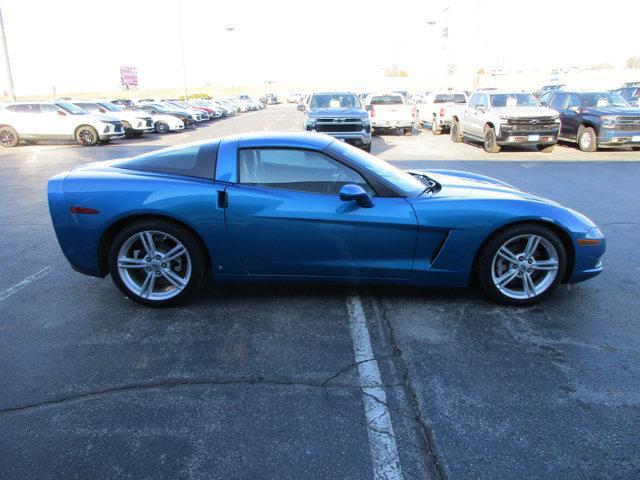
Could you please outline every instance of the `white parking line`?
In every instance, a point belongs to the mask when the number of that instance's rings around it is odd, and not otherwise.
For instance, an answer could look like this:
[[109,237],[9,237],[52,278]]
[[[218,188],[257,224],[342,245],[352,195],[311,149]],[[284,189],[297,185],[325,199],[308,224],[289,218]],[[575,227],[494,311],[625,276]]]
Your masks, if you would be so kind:
[[23,289],[36,280],[42,278],[50,273],[54,266],[46,266],[37,272],[23,280],[17,284],[4,291],[0,293],[0,301],[3,301]]
[[392,424],[389,411],[386,405],[386,394],[382,385],[380,373],[377,362],[374,357],[365,315],[360,298],[354,295],[347,297],[347,309],[351,334],[355,355],[355,360],[358,364],[359,375],[361,380],[363,396],[363,400],[368,428],[369,443],[375,479],[399,480],[403,478]]

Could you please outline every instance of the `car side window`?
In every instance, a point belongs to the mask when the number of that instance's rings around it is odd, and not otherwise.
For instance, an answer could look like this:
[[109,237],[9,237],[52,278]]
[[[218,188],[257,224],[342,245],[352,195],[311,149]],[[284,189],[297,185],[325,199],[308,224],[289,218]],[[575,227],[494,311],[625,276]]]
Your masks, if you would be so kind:
[[469,102],[469,108],[474,109],[475,109],[478,104],[479,98],[480,98],[480,94],[476,93],[477,94],[473,94]]
[[359,173],[339,162],[319,152],[300,149],[242,149],[239,155],[239,184],[259,186],[312,193],[337,195],[342,187],[347,184],[355,184],[360,186],[368,193],[373,196],[375,192]]
[[581,107],[581,101],[579,96],[575,94],[570,94],[569,96],[568,103],[566,107],[566,109],[576,108],[577,107]]
[[549,107],[555,110],[560,111],[564,109],[564,105],[566,98],[567,95],[562,93],[557,93],[559,94],[554,94],[549,104]]
[[50,104],[41,104],[40,107],[42,113],[56,114],[58,112],[63,110],[58,107],[58,106]]
[[10,105],[6,108],[18,113],[40,113],[40,109],[38,104],[13,104],[15,105]]
[[482,106],[486,108],[488,105],[487,95],[483,94],[480,94],[479,97],[477,106]]

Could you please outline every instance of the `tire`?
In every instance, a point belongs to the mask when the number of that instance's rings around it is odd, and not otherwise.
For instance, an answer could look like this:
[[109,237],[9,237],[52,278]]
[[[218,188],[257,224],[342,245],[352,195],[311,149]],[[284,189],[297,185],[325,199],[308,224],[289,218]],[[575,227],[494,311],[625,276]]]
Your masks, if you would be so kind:
[[432,119],[431,128],[432,133],[437,136],[442,134],[442,127],[437,124],[436,116],[434,115]]
[[7,148],[14,147],[18,145],[20,141],[18,134],[14,128],[9,126],[4,126],[0,128],[0,145]]
[[154,127],[155,131],[159,134],[164,134],[168,132],[169,131],[169,127],[167,123],[162,121],[159,121],[155,123]]
[[[550,294],[561,284],[567,265],[567,257],[566,250],[561,240],[554,231],[543,225],[528,223],[522,223],[504,229],[491,236],[481,249],[477,258],[475,273],[483,290],[494,300],[507,305],[520,306],[533,305]],[[526,254],[529,238],[539,239],[530,262]],[[507,253],[502,249],[506,246],[513,255],[500,255],[498,251]],[[531,279],[534,288],[525,288],[527,277]],[[499,288],[498,283],[504,283]]]
[[123,122],[124,131],[125,135],[125,138],[131,138],[133,135],[133,130],[131,126],[128,122],[124,121]]
[[404,128],[404,135],[407,136],[412,136],[413,134],[413,127],[407,127],[409,128]]
[[452,121],[450,129],[450,136],[453,142],[456,143],[460,143],[463,141],[463,137],[460,129],[460,125],[458,121],[456,119],[452,119]]
[[[109,251],[109,268],[113,282],[129,299],[144,305],[154,307],[168,307],[176,305],[184,301],[198,290],[202,283],[206,270],[206,257],[201,243],[195,235],[181,225],[166,220],[141,220],[128,225],[117,234],[111,244]],[[147,261],[148,255],[139,235],[144,232],[153,232],[152,237],[158,257]],[[179,242],[184,248],[186,253],[164,263],[161,256],[170,252]],[[150,274],[153,279],[150,295],[145,296],[131,287],[139,284],[144,288],[144,279],[148,279]],[[124,256],[131,259],[129,268],[119,267],[119,258]],[[174,281],[170,281],[166,273],[154,274],[157,270],[164,272],[168,270]],[[180,287],[175,282],[176,278],[185,284]],[[149,265],[148,267],[139,267],[138,264]],[[138,257],[133,257],[133,252],[137,252]]]
[[633,149],[631,150],[636,151],[640,151],[640,147],[636,146],[635,146],[631,148]]
[[372,146],[372,142],[371,142],[362,148],[364,149],[363,150],[368,153],[371,153]]
[[75,138],[78,143],[83,146],[93,146],[97,144],[99,140],[98,134],[95,128],[89,125],[80,125],[76,130],[75,134]]
[[400,128],[396,128],[395,130],[395,134],[396,136],[400,136],[404,135],[404,129]]
[[577,139],[579,149],[584,152],[594,152],[598,150],[597,141],[597,137],[594,129],[591,127],[580,126],[578,130]]
[[498,146],[494,127],[486,126],[485,128],[483,146],[485,152],[490,153],[498,153],[501,151],[501,147],[499,145]]
[[555,144],[551,145],[537,145],[537,148],[539,152],[545,153],[549,153],[553,152],[555,145]]

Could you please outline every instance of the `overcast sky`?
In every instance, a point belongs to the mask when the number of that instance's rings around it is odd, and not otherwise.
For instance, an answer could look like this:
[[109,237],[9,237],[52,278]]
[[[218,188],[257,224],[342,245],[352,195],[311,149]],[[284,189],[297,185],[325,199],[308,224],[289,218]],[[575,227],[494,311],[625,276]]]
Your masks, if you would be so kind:
[[[384,68],[396,62],[414,76],[423,75],[443,61],[441,30],[446,1],[408,0],[396,3],[371,1],[324,0],[320,2],[293,0],[232,1],[182,0],[187,76],[190,85],[259,83],[265,80],[358,79],[381,75]],[[141,87],[156,88],[180,87],[182,83],[179,28],[179,0],[50,0],[0,0],[17,94],[50,93],[54,84],[59,92],[118,89],[119,67],[125,65],[138,67]],[[458,15],[459,26],[468,27],[470,44],[493,42],[495,28],[500,28],[505,68],[541,69],[562,66],[580,66],[608,62],[621,67],[630,55],[640,55],[640,0],[587,1],[583,0],[541,0],[526,2],[487,0],[481,3],[485,16],[480,22],[475,15]],[[495,65],[495,50],[486,48],[479,59],[476,51],[471,59],[459,54],[458,63]],[[477,0],[452,0],[460,6],[477,4]],[[226,25],[235,27],[235,32],[225,33]]]

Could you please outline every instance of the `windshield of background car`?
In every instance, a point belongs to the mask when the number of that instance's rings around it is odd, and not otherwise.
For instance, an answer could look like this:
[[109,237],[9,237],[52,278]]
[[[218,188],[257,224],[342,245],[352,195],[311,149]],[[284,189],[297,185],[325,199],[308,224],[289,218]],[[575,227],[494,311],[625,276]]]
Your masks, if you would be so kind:
[[402,97],[398,95],[386,95],[384,96],[372,96],[370,103],[372,105],[383,105],[402,104],[404,103]]
[[585,93],[580,95],[582,99],[584,106],[593,108],[602,107],[626,107],[630,105],[623,97],[616,93],[600,92],[595,92],[593,93]]
[[515,93],[513,94],[494,94],[490,95],[491,103],[492,107],[504,107],[527,106],[540,106],[540,105],[533,95],[524,93]]
[[71,103],[63,102],[59,102],[55,104],[57,105],[69,113],[75,115],[79,115],[88,114],[89,112]]
[[338,141],[334,141],[326,148],[362,167],[364,169],[381,178],[387,183],[391,184],[392,188],[405,196],[417,196],[424,191],[425,185],[412,175],[364,151],[345,142]]
[[313,94],[310,104],[310,108],[351,108],[353,107],[360,108],[360,103],[356,96],[352,94]]
[[434,99],[434,103],[456,103],[465,104],[467,100],[466,99],[465,95],[461,94],[444,94],[440,95],[436,95]]
[[108,102],[99,102],[99,105],[104,108],[110,111],[115,112],[124,110],[124,107],[118,106],[115,105]]

